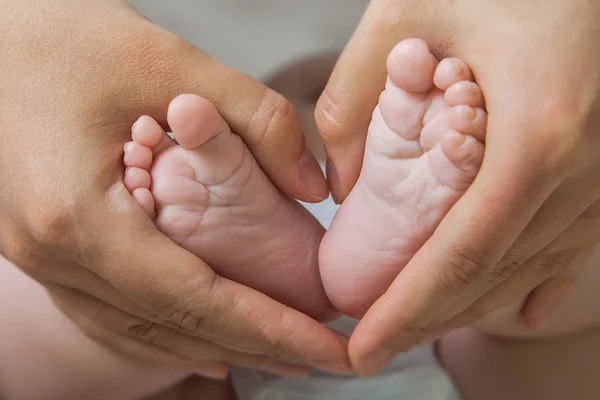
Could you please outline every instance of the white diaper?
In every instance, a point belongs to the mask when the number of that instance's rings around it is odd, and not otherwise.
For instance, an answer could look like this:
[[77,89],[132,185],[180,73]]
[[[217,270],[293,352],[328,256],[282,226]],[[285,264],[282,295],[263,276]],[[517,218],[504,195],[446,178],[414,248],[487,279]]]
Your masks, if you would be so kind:
[[[429,345],[416,348],[409,353],[398,356],[390,366],[378,377],[367,379],[360,379],[356,377],[341,377],[317,371],[307,378],[300,380],[281,378],[268,373],[242,369],[234,369],[231,376],[234,388],[239,400],[460,400],[459,395],[452,382],[435,358],[433,346]],[[354,325],[354,321],[345,318],[331,326],[347,333],[349,325]]]

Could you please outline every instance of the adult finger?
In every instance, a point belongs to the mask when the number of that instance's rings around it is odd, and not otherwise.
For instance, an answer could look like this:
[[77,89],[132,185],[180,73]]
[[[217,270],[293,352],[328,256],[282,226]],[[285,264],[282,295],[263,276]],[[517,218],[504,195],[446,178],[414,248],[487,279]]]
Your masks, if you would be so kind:
[[[69,315],[89,336],[127,354],[136,355],[140,358],[190,370],[212,371],[212,373],[225,372],[225,362],[243,367],[268,369],[274,362],[265,356],[240,353],[221,347],[213,343],[187,335],[184,331],[178,331],[122,311],[83,293],[72,289],[52,286],[53,296],[66,310],[70,310]],[[284,367],[289,376],[305,376],[309,371],[309,367],[275,363],[281,373]],[[68,305],[76,303],[76,307]]]
[[348,372],[346,345],[341,339],[316,321],[251,289],[215,275],[209,267],[192,254],[177,246],[151,226],[145,232],[125,222],[131,219],[129,205],[139,213],[139,209],[127,195],[123,188],[114,189],[110,204],[120,204],[106,215],[114,215],[117,219],[111,224],[101,224],[90,240],[96,240],[96,235],[106,238],[110,235],[110,242],[103,247],[92,264],[96,273],[129,298],[143,307],[196,337],[234,351],[265,356],[291,362],[302,361],[317,367],[338,372]]
[[[242,366],[258,368],[268,368],[271,372],[296,376],[304,375],[306,368],[274,362],[264,357],[247,355],[223,348],[219,344],[199,341],[191,342],[191,351],[178,342],[177,347],[184,347],[177,354],[165,348],[158,347],[153,343],[145,343],[143,339],[151,337],[149,332],[156,330],[154,326],[160,326],[160,330],[165,337],[165,329],[176,330],[176,335],[187,334],[185,329],[153,313],[128,299],[102,279],[90,271],[79,268],[70,268],[58,279],[52,277],[44,281],[55,303],[90,337],[109,346],[121,353],[130,355],[143,360],[193,371],[204,376],[217,379],[224,379],[228,371],[227,365],[223,361]],[[191,355],[195,353],[201,358],[193,361]],[[212,358],[220,361],[201,361]],[[199,353],[199,347],[206,349]],[[144,335],[141,339],[138,334]]]
[[[89,337],[94,340],[107,345],[116,350],[121,354],[126,354],[141,360],[175,368],[184,369],[190,369],[194,367],[194,363],[187,357],[181,357],[167,350],[159,349],[139,341],[134,340],[124,336],[118,337],[91,317],[95,312],[89,313],[85,311],[91,311],[90,304],[86,301],[81,309],[73,300],[81,300],[84,296],[79,295],[74,291],[70,289],[61,288],[57,285],[51,285],[49,293],[54,304]],[[96,309],[100,308],[97,302],[94,308]]]
[[[521,311],[522,318],[526,325],[535,330],[543,329],[546,322],[552,312],[564,299],[569,293],[571,288],[578,277],[580,272],[586,265],[584,262],[579,265],[572,265],[568,268],[559,270],[557,275],[551,277],[533,291],[528,297]],[[575,226],[569,228],[569,232],[578,230],[572,234],[568,235],[562,242],[563,246],[573,248],[587,244],[594,245],[600,240],[600,201],[597,201],[584,212],[574,224]]]
[[[586,218],[580,215],[596,197],[595,190],[588,190],[594,184],[585,173],[579,179],[568,179],[556,189],[530,221],[527,226],[486,279],[469,292],[447,304],[446,309],[429,324],[447,327],[465,326],[475,322],[494,305],[500,306],[509,302],[518,301],[543,281],[560,272],[562,268],[568,268],[577,254],[584,248],[590,247],[597,241],[595,233],[600,231],[597,219]],[[583,181],[591,185],[582,185]]]
[[557,274],[547,280],[530,293],[521,312],[523,320],[530,329],[534,332],[542,332],[551,314],[568,296],[593,252],[593,248],[591,248],[579,258],[565,265],[559,270]]
[[[355,184],[360,172],[366,136],[372,112],[385,85],[386,73],[386,59],[392,48],[401,40],[414,35],[416,31],[413,19],[414,10],[408,11],[410,7],[401,3],[392,4],[388,1],[372,1],[369,6],[352,38],[341,55],[328,83],[317,104],[315,112],[317,127],[323,139],[329,159],[327,166],[327,175],[333,197],[339,204],[346,197]],[[437,41],[430,40],[429,34],[436,30],[431,30],[421,37],[430,44],[434,53],[444,47]],[[432,13],[428,17],[431,25],[435,26],[436,17]],[[407,12],[401,11],[406,6]]]
[[[588,262],[593,250],[593,246],[586,246],[581,245],[571,248],[561,248],[559,242],[562,236],[557,241],[530,259],[501,285],[492,289],[471,306],[448,322],[444,323],[442,331],[448,331],[455,328],[472,325],[483,319],[486,327],[485,317],[494,311],[517,303],[522,304],[524,299],[531,297],[532,289],[545,281],[557,279],[561,283],[556,286],[560,293],[557,297],[555,293],[547,293],[552,300],[551,306],[558,306],[574,283],[578,275]],[[529,324],[532,333],[539,332],[539,325]]]

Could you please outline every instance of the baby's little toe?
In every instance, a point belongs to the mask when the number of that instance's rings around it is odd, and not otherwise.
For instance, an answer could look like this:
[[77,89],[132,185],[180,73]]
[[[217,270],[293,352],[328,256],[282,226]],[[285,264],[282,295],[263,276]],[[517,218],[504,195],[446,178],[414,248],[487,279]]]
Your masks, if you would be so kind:
[[153,161],[153,157],[152,150],[148,147],[140,144],[134,141],[126,143],[124,147],[124,163],[126,168],[133,167],[142,168],[140,169],[148,170],[151,168]]
[[469,81],[459,81],[448,88],[445,93],[445,100],[447,105],[451,107],[461,105],[467,105],[473,107],[485,108],[485,103],[483,94],[480,88],[476,83]]
[[481,141],[484,141],[487,127],[487,114],[483,109],[466,105],[459,105],[448,109],[447,114],[448,122],[450,129],[457,131],[463,134],[472,136]]
[[436,70],[434,76],[434,83],[437,88],[444,91],[456,83],[462,81],[473,81],[473,76],[470,68],[465,62],[459,59],[451,58],[441,60]]
[[133,141],[143,146],[145,146],[151,149],[154,155],[156,155],[168,147],[174,145],[173,141],[166,133],[156,120],[148,116],[142,116],[136,121],[132,127],[132,135]]
[[124,183],[126,188],[132,193],[135,189],[142,188],[149,189],[151,185],[151,180],[150,173],[146,170],[139,168],[135,167],[131,167],[126,169],[124,177]]
[[443,173],[453,174],[452,178],[443,183],[458,190],[466,190],[475,178],[480,168],[484,154],[484,145],[472,136],[466,135],[456,132],[448,132],[442,139],[440,144],[442,152],[454,168],[449,167],[443,169]]

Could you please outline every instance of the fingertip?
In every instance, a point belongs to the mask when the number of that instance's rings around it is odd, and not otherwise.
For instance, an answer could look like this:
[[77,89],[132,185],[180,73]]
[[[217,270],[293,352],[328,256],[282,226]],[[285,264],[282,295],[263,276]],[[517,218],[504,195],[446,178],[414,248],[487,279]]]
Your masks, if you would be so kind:
[[326,173],[330,192],[335,203],[340,205],[345,200],[354,187],[359,178],[362,167],[366,138],[365,136],[363,139],[354,141],[347,145],[327,148],[328,157],[326,163]]
[[300,180],[304,189],[306,194],[311,198],[306,201],[313,202],[320,202],[326,199],[329,195],[329,189],[321,167],[315,156],[307,149],[303,154],[300,160],[299,167]]
[[310,203],[320,202],[328,197],[328,192],[326,180],[319,164],[307,148],[304,134],[297,112],[292,103],[278,93],[267,88],[265,94],[251,119],[252,123],[246,127],[247,132],[242,136],[261,167],[282,192],[298,200]]
[[224,380],[228,378],[229,372],[229,368],[227,364],[215,362],[216,363],[207,363],[197,366],[193,368],[193,372],[203,377],[210,379],[219,380]]
[[339,174],[332,160],[328,157],[326,161],[326,172],[327,182],[334,202],[339,205],[343,199],[343,191]]
[[358,179],[361,170],[367,133],[373,110],[376,106],[379,96],[385,85],[385,64],[382,59],[382,75],[377,75],[366,77],[367,82],[361,82],[362,87],[352,87],[349,71],[348,60],[341,58],[342,62],[336,68],[326,88],[318,99],[314,113],[315,123],[327,153],[329,161],[327,165],[327,179],[332,196],[335,202],[339,204],[346,198]]

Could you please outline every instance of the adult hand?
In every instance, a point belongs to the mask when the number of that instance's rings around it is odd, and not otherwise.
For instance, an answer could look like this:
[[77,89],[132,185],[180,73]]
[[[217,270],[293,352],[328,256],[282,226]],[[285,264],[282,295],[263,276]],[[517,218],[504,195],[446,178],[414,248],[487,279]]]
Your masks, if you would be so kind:
[[[560,262],[561,252],[553,252],[552,244],[600,195],[600,131],[600,3],[583,0],[562,0],[494,1],[462,0],[451,2],[441,0],[415,1],[373,0],[353,38],[345,50],[320,101],[315,115],[330,158],[328,173],[334,195],[341,202],[356,181],[370,114],[385,83],[385,62],[388,52],[398,41],[410,37],[421,37],[427,41],[438,58],[456,56],[469,63],[485,95],[489,115],[486,153],[481,172],[472,186],[446,217],[433,236],[416,255],[388,290],[368,312],[351,338],[349,350],[353,366],[364,374],[375,372],[394,354],[449,328],[474,322],[485,312],[523,296],[523,291],[514,289],[526,281],[529,291],[543,283],[541,296],[533,296],[524,313],[530,326],[536,328],[565,292],[563,278],[569,262]],[[549,262],[530,262],[536,257],[548,257]]]
[[[49,289],[54,301],[90,335],[123,352],[185,368],[205,368],[210,361],[213,374],[224,374],[225,363],[265,368],[290,374],[305,374],[307,364],[338,371],[347,367],[345,343],[315,321],[256,292],[215,275],[207,265],[160,234],[123,186],[122,156],[131,125],[141,114],[148,114],[164,124],[168,102],[179,93],[199,93],[213,102],[236,132],[242,136],[266,172],[286,194],[307,201],[325,197],[328,190],[317,163],[306,150],[294,110],[286,100],[251,79],[216,62],[186,42],[151,24],[121,0],[58,0],[47,2],[28,0],[3,0],[0,15],[0,110],[0,252]],[[278,364],[273,359],[299,365]]]

